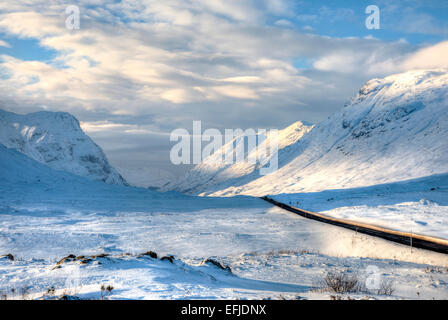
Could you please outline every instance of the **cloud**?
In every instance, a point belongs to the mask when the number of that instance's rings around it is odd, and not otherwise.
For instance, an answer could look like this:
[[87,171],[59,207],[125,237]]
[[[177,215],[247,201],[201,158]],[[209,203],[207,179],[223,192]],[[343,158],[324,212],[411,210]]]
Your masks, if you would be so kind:
[[[324,7],[314,15],[305,13],[298,15],[291,10],[292,1],[219,0],[171,1],[148,0],[139,2],[127,0],[119,1],[77,1],[81,14],[81,29],[68,31],[65,26],[65,1],[59,0],[50,2],[39,0],[13,3],[7,6],[0,4],[0,30],[10,37],[38,39],[40,45],[57,53],[51,61],[25,61],[9,55],[0,55],[0,102],[3,108],[18,112],[34,111],[40,109],[68,111],[76,115],[84,123],[84,127],[107,150],[128,150],[121,156],[126,157],[132,147],[137,155],[140,145],[161,147],[163,140],[169,149],[165,134],[178,127],[188,128],[194,120],[202,120],[204,127],[224,128],[247,127],[283,127],[296,120],[319,121],[343,104],[363,82],[374,76],[383,76],[396,71],[418,66],[422,59],[436,65],[444,63],[443,46],[439,48],[419,48],[405,41],[387,42],[372,38],[337,38],[308,33],[313,27],[305,27],[305,33],[292,22],[302,21],[311,24],[336,15],[340,19],[353,19],[353,11],[346,9],[335,10]],[[312,67],[299,69],[293,64],[297,61],[312,61]],[[144,139],[155,139],[153,144]]]
[[402,41],[398,41],[389,43],[385,43],[374,38],[365,38],[363,43],[356,49],[351,48],[331,51],[326,55],[318,59],[313,63],[313,67],[319,70],[330,72],[336,72],[344,74],[362,74],[369,77],[381,76],[400,71],[399,66],[403,60],[414,49],[411,45]]
[[[391,45],[384,47],[380,50],[364,51],[343,50],[334,52],[315,61],[313,65],[316,69],[324,71],[331,71],[346,74],[364,74],[368,76],[379,76],[387,74],[396,73],[418,69],[448,68],[448,41],[441,42],[434,45],[428,45],[415,51],[402,50],[407,46],[405,42],[398,41],[396,45],[395,51]],[[369,39],[381,46],[383,46],[380,41],[373,39]]]
[[10,48],[11,47],[6,41],[0,40],[0,47],[5,47]]
[[[293,66],[297,59],[312,60],[315,72],[334,72],[346,74],[380,75],[389,72],[396,59],[412,51],[412,46],[404,42],[386,43],[373,39],[333,38],[303,33],[281,23],[274,26],[264,24],[265,8],[270,9],[269,14],[285,14],[289,9],[289,1],[266,2],[244,1],[177,1],[164,2],[148,0],[140,3],[129,1],[109,1],[100,6],[90,2],[87,8],[81,0],[81,30],[65,29],[64,5],[61,1],[43,9],[41,0],[33,7],[25,6],[1,14],[0,28],[13,36],[37,38],[41,45],[58,52],[53,62],[24,61],[3,55],[0,67],[8,76],[3,86],[11,88],[10,95],[31,97],[48,105],[60,103],[60,109],[75,106],[90,110],[100,110],[106,105],[110,113],[138,115],[149,112],[163,116],[164,111],[174,107],[188,115],[192,103],[210,103],[203,112],[210,112],[224,104],[238,104],[238,108],[251,105],[256,100],[266,110],[275,100],[278,105],[290,104],[294,99],[299,106],[308,94],[310,85],[326,85],[315,79],[316,73],[304,73]],[[319,11],[321,16],[353,16],[352,10],[342,8],[335,10],[323,6]]]
[[[137,8],[145,14],[136,13],[133,6],[126,2],[111,4],[103,8],[82,9],[81,30],[71,31],[64,28],[64,15],[55,13],[62,6],[56,6],[55,12],[14,12],[2,14],[0,28],[11,34],[21,37],[30,37],[39,39],[42,46],[55,50],[59,53],[53,62],[25,61],[3,55],[1,68],[11,74],[7,81],[11,88],[16,88],[17,97],[28,95],[44,99],[75,99],[87,109],[99,104],[109,103],[110,112],[120,111],[119,102],[130,100],[136,103],[121,103],[121,108],[126,107],[127,112],[139,113],[143,102],[147,107],[165,102],[180,104],[200,101],[223,100],[227,97],[245,100],[262,98],[266,92],[274,92],[287,81],[301,83],[305,77],[299,75],[296,70],[282,61],[301,51],[301,46],[296,45],[286,50],[269,50],[273,47],[284,47],[296,39],[297,43],[315,41],[294,33],[284,34],[283,40],[277,37],[281,29],[273,30],[262,25],[253,24],[260,15],[258,10],[249,8],[250,2],[233,1],[197,2],[193,5],[182,1],[173,1],[168,4],[149,0],[149,5]],[[267,58],[278,63],[272,67],[256,63]],[[247,23],[250,28],[243,28],[230,20]],[[262,82],[253,80],[263,78]],[[187,16],[196,17],[190,20]]]
[[186,103],[191,102],[195,100],[195,96],[191,95],[189,90],[178,88],[180,89],[170,89],[165,91],[161,94],[161,98],[170,102],[177,104]]
[[402,69],[407,70],[417,69],[438,68],[448,68],[448,40],[429,47],[423,48],[412,54],[402,63]]
[[14,12],[0,15],[0,28],[8,31],[9,33],[19,35],[22,37],[35,38],[39,38],[43,35],[57,34],[63,31],[64,25],[64,16],[60,14],[59,16],[48,16],[40,14],[36,12],[29,11],[27,12]]

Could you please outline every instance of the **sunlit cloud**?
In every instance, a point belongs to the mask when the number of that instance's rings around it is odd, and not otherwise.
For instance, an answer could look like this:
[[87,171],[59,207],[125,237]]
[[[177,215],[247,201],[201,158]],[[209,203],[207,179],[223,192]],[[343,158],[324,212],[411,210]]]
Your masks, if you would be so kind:
[[[181,1],[77,1],[81,15],[80,30],[68,30],[65,25],[65,1],[53,1],[35,0],[0,4],[0,33],[8,36],[0,42],[0,49],[15,49],[11,39],[38,40],[39,48],[56,52],[51,59],[22,60],[9,51],[0,55],[0,102],[3,108],[18,112],[27,112],[41,109],[67,111],[76,115],[83,123],[83,128],[97,138],[99,143],[107,148],[113,145],[119,132],[137,135],[164,133],[178,127],[187,127],[195,120],[201,120],[209,127],[239,127],[260,126],[281,128],[296,120],[319,121],[340,107],[367,79],[415,68],[446,67],[447,43],[416,44],[406,40],[406,33],[395,40],[385,41],[365,29],[362,36],[331,36],[317,34],[316,23],[338,23],[346,19],[361,19],[359,24],[363,25],[364,12],[357,12],[353,8],[318,6],[313,14],[294,11],[293,1],[218,0]],[[392,14],[396,9],[392,8],[384,14]],[[428,23],[434,24],[437,20],[430,18]],[[307,62],[300,65],[296,61]]]
[[417,69],[434,68],[448,68],[448,41],[446,41],[438,44],[421,49],[411,55],[405,60],[401,66],[405,70]]

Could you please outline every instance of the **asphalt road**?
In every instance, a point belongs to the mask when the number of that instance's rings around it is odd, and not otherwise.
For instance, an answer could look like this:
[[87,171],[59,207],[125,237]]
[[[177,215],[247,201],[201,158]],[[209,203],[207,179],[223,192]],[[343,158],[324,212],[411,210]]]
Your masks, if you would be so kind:
[[448,254],[448,240],[430,236],[408,233],[390,229],[368,224],[330,217],[319,213],[315,213],[288,205],[267,197],[261,197],[261,199],[290,212],[306,218],[333,225],[353,230],[357,232],[366,234],[405,245],[417,248],[424,249],[441,253]]

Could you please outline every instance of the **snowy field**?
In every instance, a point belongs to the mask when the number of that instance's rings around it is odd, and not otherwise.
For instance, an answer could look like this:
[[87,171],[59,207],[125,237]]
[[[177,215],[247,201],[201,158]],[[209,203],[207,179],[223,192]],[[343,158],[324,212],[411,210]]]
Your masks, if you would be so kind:
[[[135,209],[130,206],[128,211],[90,210],[81,205],[64,208],[54,204],[9,206],[7,211],[2,211],[0,229],[0,253],[11,253],[16,259],[0,258],[0,292],[11,298],[46,298],[63,294],[85,298],[101,298],[101,285],[114,287],[108,299],[192,299],[319,298],[327,299],[335,294],[316,290],[327,272],[348,272],[358,274],[361,279],[369,275],[369,268],[375,267],[381,279],[393,283],[395,291],[392,296],[378,296],[375,292],[348,294],[351,298],[448,298],[448,258],[444,255],[413,249],[292,215],[278,208],[274,208],[257,199],[217,199],[215,208],[185,212],[161,209],[141,211],[142,203],[135,202]],[[205,206],[210,206],[214,199],[195,199],[186,200],[171,200],[170,206],[200,206],[203,200]],[[68,261],[55,268],[58,261],[69,254],[88,257],[104,253],[108,256]],[[201,265],[202,260],[210,257],[231,268],[232,274],[210,264]],[[158,259],[139,255],[150,250],[158,253]],[[171,255],[175,257],[174,263],[159,258]]]
[[448,239],[448,174],[443,174],[423,178],[362,188],[331,190],[313,193],[284,194],[272,196],[276,200],[311,211],[324,213],[330,216],[373,224],[397,230],[433,236]]
[[[10,299],[32,299],[49,298],[63,294],[82,298],[135,299],[197,299],[314,298],[330,299],[335,293],[319,290],[323,277],[330,272],[357,275],[361,284],[373,276],[393,285],[393,295],[379,295],[372,289],[342,295],[346,298],[400,298],[417,299],[448,298],[448,256],[411,248],[302,218],[271,206],[260,199],[248,197],[218,198],[205,198],[185,196],[177,193],[158,193],[147,189],[105,184],[51,169],[13,150],[3,148],[0,153],[1,174],[0,185],[0,256],[7,255],[0,258],[0,296]],[[444,205],[445,186],[441,184],[439,191],[429,191],[425,199]],[[402,198],[391,197],[391,203],[385,195],[376,205],[390,205],[408,201],[409,193],[404,193]],[[325,203],[324,210],[336,209],[332,201],[323,201],[311,193],[309,203]],[[231,269],[231,273],[209,263],[200,263],[210,257]],[[372,192],[359,192],[360,202],[365,205],[372,196]],[[149,251],[157,252],[157,259],[141,254]],[[109,293],[99,288],[111,285],[114,289]],[[171,255],[176,258],[171,262],[159,258]],[[340,197],[333,196],[343,203],[360,204],[344,201],[343,192]],[[406,188],[399,184],[397,190],[414,188],[415,184]],[[70,255],[74,256],[57,265],[58,261]]]

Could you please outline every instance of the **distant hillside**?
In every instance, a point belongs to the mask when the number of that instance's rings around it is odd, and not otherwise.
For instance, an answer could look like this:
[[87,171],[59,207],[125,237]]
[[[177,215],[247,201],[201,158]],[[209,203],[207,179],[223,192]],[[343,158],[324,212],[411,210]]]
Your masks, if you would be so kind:
[[[194,194],[228,196],[238,194],[257,195],[305,192],[337,188],[349,188],[410,179],[448,172],[448,73],[444,70],[430,70],[409,72],[390,76],[383,79],[371,79],[360,89],[358,94],[339,112],[334,114],[286,147],[279,149],[279,170],[267,176],[261,176],[249,170],[242,175],[237,164],[227,168],[215,167],[207,160],[195,167],[182,182],[172,187],[177,190]],[[188,189],[189,181],[192,188]]]

